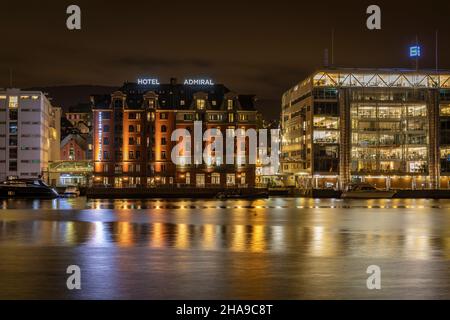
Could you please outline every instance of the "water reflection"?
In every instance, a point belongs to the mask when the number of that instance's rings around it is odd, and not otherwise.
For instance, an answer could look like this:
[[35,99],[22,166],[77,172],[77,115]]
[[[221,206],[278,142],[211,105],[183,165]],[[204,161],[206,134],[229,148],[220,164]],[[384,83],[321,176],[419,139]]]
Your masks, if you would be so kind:
[[[234,252],[295,252],[314,257],[357,256],[379,257],[402,257],[416,259],[428,259],[433,256],[449,258],[450,246],[448,229],[433,229],[433,223],[439,222],[428,215],[418,218],[415,223],[403,218],[403,224],[391,231],[383,226],[392,228],[391,219],[372,228],[350,230],[339,225],[339,221],[318,219],[310,215],[303,216],[311,222],[318,221],[320,225],[299,225],[288,223],[280,225],[262,224],[217,224],[207,223],[202,225],[187,223],[155,222],[146,223],[125,221],[106,222],[26,220],[0,220],[0,237],[2,246],[13,245],[52,246],[67,245],[71,246],[118,247],[144,246],[157,249],[168,248],[183,250],[226,250]],[[355,224],[362,226],[371,219],[363,221]],[[226,222],[232,222],[234,217],[230,216]]]
[[[32,265],[42,269],[53,268],[58,272],[60,265],[75,263],[85,264],[90,279],[104,290],[106,298],[117,298],[115,294],[127,288],[126,298],[138,287],[142,286],[144,297],[149,287],[148,282],[154,290],[151,296],[156,298],[229,297],[214,295],[218,292],[227,292],[236,298],[277,298],[298,297],[299,292],[315,292],[313,298],[324,298],[346,286],[354,290],[355,283],[365,283],[365,271],[359,279],[347,279],[349,285],[340,278],[351,270],[363,270],[371,263],[381,263],[394,282],[405,272],[414,279],[435,281],[440,289],[429,290],[425,283],[419,292],[435,297],[444,295],[450,291],[448,280],[450,265],[450,200],[383,200],[289,199],[279,198],[253,201],[185,200],[88,200],[79,198],[44,201],[3,201],[1,206],[10,210],[0,210],[0,268],[3,272],[0,284],[14,289],[17,283],[6,280],[18,278],[17,273],[30,274],[28,267]],[[198,287],[197,283],[207,281],[212,284],[209,288]],[[42,278],[40,284],[30,285],[34,290],[48,280]],[[98,288],[89,292],[93,297],[98,297]],[[185,291],[177,291],[180,283],[186,285]],[[103,273],[109,274],[109,280],[102,278]],[[276,296],[271,295],[277,287],[279,291]],[[31,292],[27,286],[22,293]],[[165,287],[172,287],[166,294]]]

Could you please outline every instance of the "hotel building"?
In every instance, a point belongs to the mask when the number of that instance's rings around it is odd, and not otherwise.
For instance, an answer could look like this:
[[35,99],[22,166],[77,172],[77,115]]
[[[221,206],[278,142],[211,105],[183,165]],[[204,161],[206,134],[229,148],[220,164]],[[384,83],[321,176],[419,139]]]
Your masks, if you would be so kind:
[[288,184],[302,188],[334,188],[344,189],[352,182],[368,182],[379,188],[398,189],[450,188],[450,71],[443,71],[384,69],[328,69],[315,72],[282,95],[282,115],[281,119],[282,137],[282,173],[286,175]]
[[[179,154],[180,161],[178,165],[172,162],[171,157],[172,148],[180,141],[171,141],[172,132],[176,129],[186,129],[194,138],[194,121],[202,121],[202,132],[212,128],[220,129],[225,137],[225,129],[256,129],[257,117],[255,106],[255,97],[251,95],[239,95],[232,92],[222,85],[210,82],[201,84],[190,84],[186,81],[182,84],[177,83],[176,79],[171,79],[169,84],[160,84],[155,80],[139,84],[133,83],[126,83],[117,91],[109,95],[92,96],[93,114],[94,170],[94,185],[101,186],[128,187],[140,186],[151,187],[157,186],[224,187],[251,187],[255,185],[255,165],[240,161],[236,154],[234,164],[227,164],[213,153],[209,162],[195,163],[193,151],[189,162],[184,154]],[[248,156],[248,143],[246,139],[245,152]],[[222,156],[226,157],[225,142]],[[194,150],[193,141],[190,150]]]
[[22,91],[19,89],[7,89],[5,90],[0,90],[0,181],[10,178],[33,178],[42,177],[45,181],[49,182],[48,171],[49,163],[59,159],[60,151],[60,129],[61,109],[53,106],[44,94],[38,91]]

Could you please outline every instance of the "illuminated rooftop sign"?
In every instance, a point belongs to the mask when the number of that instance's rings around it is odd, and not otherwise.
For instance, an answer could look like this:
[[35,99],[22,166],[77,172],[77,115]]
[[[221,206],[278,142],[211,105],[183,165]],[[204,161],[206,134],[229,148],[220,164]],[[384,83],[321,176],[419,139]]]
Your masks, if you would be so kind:
[[421,47],[417,45],[413,46],[411,46],[409,51],[409,56],[412,57],[420,57],[421,55]]
[[137,81],[138,85],[158,85],[160,84],[158,79],[154,78],[138,78]]
[[184,85],[207,85],[211,86],[215,84],[213,82],[211,79],[185,79],[184,81]]

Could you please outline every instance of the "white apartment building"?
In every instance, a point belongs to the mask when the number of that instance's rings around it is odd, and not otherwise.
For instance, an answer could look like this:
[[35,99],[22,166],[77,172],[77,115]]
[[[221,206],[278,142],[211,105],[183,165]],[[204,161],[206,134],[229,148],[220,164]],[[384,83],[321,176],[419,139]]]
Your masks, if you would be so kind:
[[45,181],[51,183],[48,179],[48,166],[51,161],[59,160],[60,150],[60,130],[61,108],[52,106],[45,94],[39,91],[23,91],[19,89],[8,89],[4,90],[0,89],[0,182],[8,178],[34,178],[41,177]]

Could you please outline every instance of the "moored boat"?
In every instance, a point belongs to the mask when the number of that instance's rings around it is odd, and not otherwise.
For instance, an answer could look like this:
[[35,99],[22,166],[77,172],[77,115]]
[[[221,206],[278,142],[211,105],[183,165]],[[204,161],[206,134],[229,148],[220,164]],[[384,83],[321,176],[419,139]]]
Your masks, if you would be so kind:
[[229,190],[231,191],[227,191],[219,192],[216,196],[216,198],[221,199],[249,199],[268,198],[270,194],[266,191],[247,193],[243,193],[237,190]]
[[366,183],[358,183],[349,185],[348,190],[343,192],[340,198],[352,198],[371,199],[375,199],[392,198],[396,193],[396,191],[388,190],[381,190],[376,188],[370,184]]
[[65,189],[63,196],[69,198],[79,197],[80,195],[80,190],[75,186],[70,186]]
[[14,179],[12,180],[8,180],[0,183],[0,198],[19,198],[42,199],[51,199],[59,197],[59,194],[52,188],[39,179]]

